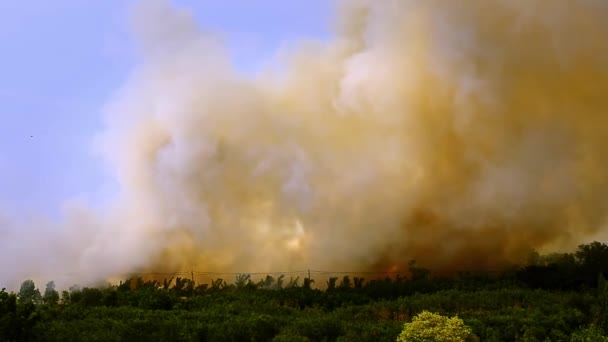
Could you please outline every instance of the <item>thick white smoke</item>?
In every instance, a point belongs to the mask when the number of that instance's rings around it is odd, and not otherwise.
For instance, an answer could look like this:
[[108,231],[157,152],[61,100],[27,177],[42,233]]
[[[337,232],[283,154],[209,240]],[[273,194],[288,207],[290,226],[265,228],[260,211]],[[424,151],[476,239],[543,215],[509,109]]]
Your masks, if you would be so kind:
[[439,271],[472,268],[496,268],[525,257],[532,248],[571,246],[600,231],[606,220],[608,162],[604,150],[608,142],[608,21],[608,2],[587,0],[552,3],[504,0],[455,2],[400,0],[342,1],[334,39],[327,42],[300,42],[281,52],[276,60],[254,77],[239,74],[230,63],[229,54],[214,35],[200,29],[188,11],[174,7],[167,1],[145,1],[137,8],[134,23],[143,61],[107,109],[107,127],[98,141],[122,189],[109,216],[81,209],[58,228],[65,236],[49,244],[17,238],[24,247],[47,252],[16,263],[18,272],[8,271],[5,259],[0,280],[12,283],[25,273],[38,271],[29,265],[52,265],[52,271],[85,273],[84,280],[100,279],[134,270],[159,270],[251,271],[317,269],[345,270],[397,269],[413,258]]

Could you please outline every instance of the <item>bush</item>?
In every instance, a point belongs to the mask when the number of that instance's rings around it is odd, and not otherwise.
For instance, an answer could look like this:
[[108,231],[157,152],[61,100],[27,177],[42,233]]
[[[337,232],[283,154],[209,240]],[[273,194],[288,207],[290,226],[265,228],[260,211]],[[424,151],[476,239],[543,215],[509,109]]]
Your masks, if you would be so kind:
[[608,337],[602,335],[601,330],[596,327],[592,326],[575,333],[571,337],[571,342],[608,342]]
[[295,332],[287,331],[275,336],[272,340],[272,342],[307,342],[311,341],[310,339]]
[[432,313],[425,310],[413,318],[412,323],[406,323],[403,330],[397,339],[398,342],[424,342],[428,341],[443,342],[457,342],[476,341],[475,337],[472,333],[470,328],[465,325],[463,321],[456,316],[451,318]]
[[297,333],[314,341],[334,341],[344,333],[341,320],[334,315],[330,314],[326,314],[309,312],[309,314],[294,321],[291,326]]

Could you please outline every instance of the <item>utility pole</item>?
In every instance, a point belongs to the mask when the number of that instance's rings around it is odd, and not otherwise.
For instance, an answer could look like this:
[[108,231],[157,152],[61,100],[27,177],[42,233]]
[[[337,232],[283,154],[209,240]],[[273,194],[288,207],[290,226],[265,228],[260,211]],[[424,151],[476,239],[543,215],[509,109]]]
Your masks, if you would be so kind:
[[193,270],[191,270],[191,277],[192,283],[191,288],[192,286],[191,292],[191,296],[195,295],[194,294],[194,290],[195,284]]

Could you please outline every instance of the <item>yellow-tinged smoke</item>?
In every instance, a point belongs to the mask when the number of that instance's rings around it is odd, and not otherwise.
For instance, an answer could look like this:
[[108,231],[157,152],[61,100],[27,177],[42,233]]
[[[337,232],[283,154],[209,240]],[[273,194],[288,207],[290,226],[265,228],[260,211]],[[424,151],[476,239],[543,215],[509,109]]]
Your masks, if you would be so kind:
[[102,227],[78,258],[81,268],[110,258],[104,274],[138,268],[158,270],[249,271],[317,269],[342,270],[393,270],[413,258],[435,270],[492,269],[524,258],[531,249],[570,247],[605,227],[608,201],[608,15],[608,2],[599,0],[545,1],[491,0],[444,1],[436,0],[359,0],[340,3],[335,35],[330,41],[294,43],[254,77],[239,74],[232,66],[228,55],[216,37],[199,29],[187,11],[175,8],[166,1],[145,1],[136,10],[135,27],[144,61],[107,110],[107,129],[99,140],[120,184],[121,195],[111,219],[97,220]]

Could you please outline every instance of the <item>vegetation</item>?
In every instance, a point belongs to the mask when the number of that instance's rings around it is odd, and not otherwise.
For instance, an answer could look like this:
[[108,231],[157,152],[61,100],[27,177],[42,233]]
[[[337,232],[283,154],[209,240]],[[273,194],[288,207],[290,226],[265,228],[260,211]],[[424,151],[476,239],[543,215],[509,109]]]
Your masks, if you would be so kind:
[[238,275],[232,283],[217,278],[208,284],[196,284],[190,279],[178,278],[161,281],[133,278],[116,285],[99,288],[72,288],[59,294],[53,282],[49,282],[42,293],[31,280],[26,280],[17,293],[0,290],[0,341],[325,341],[467,341],[477,338],[482,341],[604,341],[608,335],[608,286],[604,276],[608,267],[608,246],[596,242],[580,246],[576,253],[545,256],[534,255],[528,265],[498,274],[463,273],[449,278],[439,278],[416,266],[410,277],[400,276],[366,281],[361,278],[329,278],[324,290],[313,288],[313,279],[289,279],[268,276],[255,283],[249,275]]
[[412,323],[405,323],[403,330],[397,339],[397,342],[423,342],[427,341],[448,342],[458,342],[475,341],[475,336],[471,333],[471,329],[465,325],[463,321],[456,316],[451,318],[446,317],[433,313],[427,311],[423,311],[412,319]]

